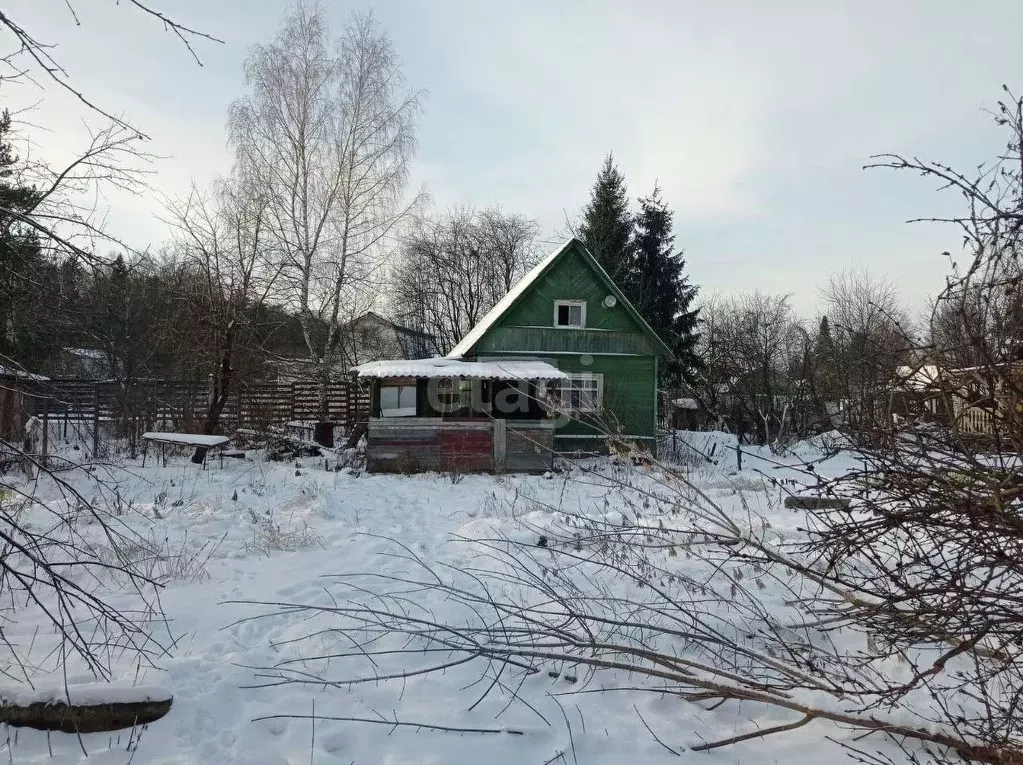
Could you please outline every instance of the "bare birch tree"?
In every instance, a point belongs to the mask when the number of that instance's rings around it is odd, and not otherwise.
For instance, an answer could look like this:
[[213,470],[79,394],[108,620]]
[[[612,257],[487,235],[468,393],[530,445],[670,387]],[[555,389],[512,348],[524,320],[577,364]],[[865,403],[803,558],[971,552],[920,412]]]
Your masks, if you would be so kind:
[[406,91],[399,61],[387,35],[369,15],[353,17],[339,41],[332,41],[323,8],[300,5],[287,14],[273,41],[256,47],[245,64],[247,93],[232,105],[229,133],[239,166],[267,196],[266,230],[280,268],[277,295],[298,314],[312,370],[322,385],[320,417],[327,419],[326,387],[341,355],[342,332],[353,317],[358,297],[377,270],[384,247],[424,198],[423,191],[406,198],[410,161],[416,148],[415,129],[423,98],[421,91]]

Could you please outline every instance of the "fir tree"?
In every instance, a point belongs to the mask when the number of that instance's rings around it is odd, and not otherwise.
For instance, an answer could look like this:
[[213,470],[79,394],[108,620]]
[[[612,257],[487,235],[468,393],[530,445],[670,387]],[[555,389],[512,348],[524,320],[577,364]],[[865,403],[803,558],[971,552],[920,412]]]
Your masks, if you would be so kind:
[[20,162],[12,143],[13,127],[9,111],[3,110],[0,114],[0,357],[0,364],[7,358],[28,367],[35,367],[52,352],[53,336],[48,330],[52,320],[52,304],[45,293],[50,286],[45,277],[44,261],[39,236],[21,217],[32,211],[38,200],[38,193],[32,186],[22,183],[17,172]]
[[629,209],[628,195],[624,177],[614,163],[613,155],[608,154],[591,190],[590,200],[583,211],[583,218],[578,230],[579,238],[616,283],[622,286],[622,281],[630,269],[632,250],[631,240],[633,221]]
[[672,363],[665,365],[664,379],[674,385],[684,379],[690,379],[700,364],[696,352],[698,317],[699,310],[690,308],[699,288],[689,283],[686,273],[683,252],[674,250],[673,220],[674,214],[661,197],[659,188],[655,187],[652,196],[639,200],[640,210],[635,220],[634,253],[623,287],[636,308],[674,353],[676,358]]
[[815,388],[818,396],[824,400],[831,400],[837,397],[835,367],[837,360],[828,318],[825,314],[821,319],[814,345]]

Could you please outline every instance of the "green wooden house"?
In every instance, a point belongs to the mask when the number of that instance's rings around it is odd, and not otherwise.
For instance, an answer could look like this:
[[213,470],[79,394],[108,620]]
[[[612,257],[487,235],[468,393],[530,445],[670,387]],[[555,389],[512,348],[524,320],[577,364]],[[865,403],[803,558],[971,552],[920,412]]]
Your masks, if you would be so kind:
[[672,353],[580,241],[572,238],[542,260],[448,353],[449,358],[479,361],[529,358],[545,361],[569,375],[569,380],[561,382],[559,410],[566,413],[555,432],[555,448],[563,452],[603,446],[609,434],[654,447],[658,405],[657,386],[659,364]]

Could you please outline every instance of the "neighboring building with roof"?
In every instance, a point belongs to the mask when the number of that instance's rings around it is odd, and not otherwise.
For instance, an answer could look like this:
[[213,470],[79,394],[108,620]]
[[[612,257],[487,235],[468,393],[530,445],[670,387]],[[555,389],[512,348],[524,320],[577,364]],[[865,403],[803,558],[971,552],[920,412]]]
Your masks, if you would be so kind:
[[403,326],[370,310],[352,321],[343,332],[346,339],[346,351],[352,364],[357,365],[372,361],[390,359],[420,359],[440,355],[437,339],[433,335]]
[[120,360],[103,350],[95,348],[73,347],[64,347],[59,350],[47,366],[46,370],[49,375],[56,379],[97,380],[108,380],[118,378],[121,365]]
[[[440,355],[437,339],[433,335],[403,326],[372,311],[368,311],[342,327],[338,357],[332,377],[339,380],[348,378],[348,372],[351,367],[373,361],[384,360],[419,359]],[[272,362],[268,365],[276,370],[277,381],[283,383],[308,380],[315,374],[308,358],[287,358]]]

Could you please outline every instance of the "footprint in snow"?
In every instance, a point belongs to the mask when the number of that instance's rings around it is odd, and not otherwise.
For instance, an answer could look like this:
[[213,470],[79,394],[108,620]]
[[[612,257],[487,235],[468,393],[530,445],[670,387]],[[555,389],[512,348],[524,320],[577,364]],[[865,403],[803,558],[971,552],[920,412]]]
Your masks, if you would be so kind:
[[265,721],[265,723],[268,731],[271,735],[280,736],[286,732],[288,728],[288,721],[283,719],[273,719]]
[[322,746],[325,752],[329,754],[334,754],[342,751],[348,747],[349,743],[348,735],[340,733],[333,733],[323,738],[322,742]]

